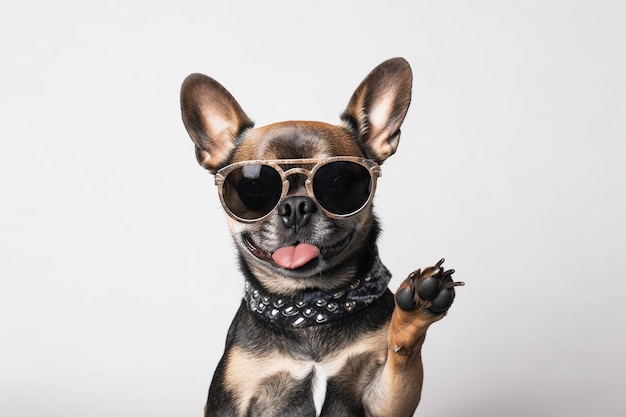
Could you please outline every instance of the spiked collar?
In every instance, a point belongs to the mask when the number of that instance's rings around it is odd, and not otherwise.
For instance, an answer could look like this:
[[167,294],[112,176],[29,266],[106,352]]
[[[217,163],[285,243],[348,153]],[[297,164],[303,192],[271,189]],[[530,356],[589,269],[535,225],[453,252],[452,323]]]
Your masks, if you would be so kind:
[[365,277],[357,279],[347,286],[332,292],[317,290],[308,290],[294,298],[270,294],[247,280],[245,284],[244,299],[250,312],[259,318],[269,323],[288,328],[299,328],[326,323],[346,317],[365,308],[384,294],[391,277],[390,273],[377,256],[375,257],[371,271]]

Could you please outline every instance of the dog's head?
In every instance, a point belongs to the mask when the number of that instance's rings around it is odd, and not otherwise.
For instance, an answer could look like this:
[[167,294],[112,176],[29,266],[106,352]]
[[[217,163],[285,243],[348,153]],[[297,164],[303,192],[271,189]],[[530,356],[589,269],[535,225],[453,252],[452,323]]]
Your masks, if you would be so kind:
[[384,62],[373,70],[357,88],[341,118],[343,125],[332,125],[320,122],[287,121],[256,128],[229,92],[215,80],[202,74],[192,74],[184,81],[181,92],[181,107],[184,124],[195,145],[198,162],[216,176],[221,201],[229,216],[229,225],[245,271],[253,274],[269,292],[289,295],[308,288],[330,290],[348,284],[375,252],[375,239],[378,230],[371,203],[381,163],[396,151],[400,136],[400,128],[410,104],[412,77],[410,67],[404,59],[396,58]]

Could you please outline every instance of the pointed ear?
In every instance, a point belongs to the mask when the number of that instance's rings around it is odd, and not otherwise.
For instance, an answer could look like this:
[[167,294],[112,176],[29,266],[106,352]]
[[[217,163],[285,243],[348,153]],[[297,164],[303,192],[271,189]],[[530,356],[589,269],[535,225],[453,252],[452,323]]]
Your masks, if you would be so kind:
[[181,90],[181,109],[183,122],[191,138],[196,146],[196,154],[199,164],[214,173],[227,162],[235,146],[235,142],[244,129],[252,127],[253,123],[247,116],[233,97],[223,86],[211,78],[202,74],[191,74],[184,80]]
[[362,82],[356,90],[341,118],[347,126],[360,141],[368,153],[368,157],[381,163],[396,151],[400,136],[400,128],[408,109],[411,100],[412,72],[408,62],[402,58],[394,58],[384,62],[375,68]]

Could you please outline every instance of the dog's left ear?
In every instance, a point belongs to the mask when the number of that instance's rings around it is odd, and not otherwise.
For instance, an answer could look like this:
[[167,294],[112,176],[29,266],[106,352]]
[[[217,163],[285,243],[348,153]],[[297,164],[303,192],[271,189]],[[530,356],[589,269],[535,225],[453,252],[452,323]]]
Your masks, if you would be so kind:
[[185,79],[181,88],[181,111],[184,124],[191,138],[196,146],[196,157],[201,166],[214,173],[226,163],[235,147],[237,139],[245,129],[251,128],[254,124],[248,117],[231,94],[219,83],[213,79],[203,74],[192,74]]
[[347,126],[360,141],[371,159],[381,163],[396,151],[400,137],[400,127],[408,110],[411,101],[412,73],[410,66],[404,58],[393,58],[384,62],[371,71],[355,91],[348,105],[341,118]]

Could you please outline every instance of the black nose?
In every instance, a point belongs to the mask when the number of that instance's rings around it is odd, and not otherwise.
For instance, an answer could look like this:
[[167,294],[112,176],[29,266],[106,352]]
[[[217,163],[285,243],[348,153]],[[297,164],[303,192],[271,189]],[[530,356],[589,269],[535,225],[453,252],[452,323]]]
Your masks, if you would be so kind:
[[306,226],[309,223],[311,216],[317,209],[315,202],[310,198],[306,196],[294,196],[285,198],[278,208],[278,212],[282,219],[283,223],[286,228],[292,229],[296,232],[302,227]]

